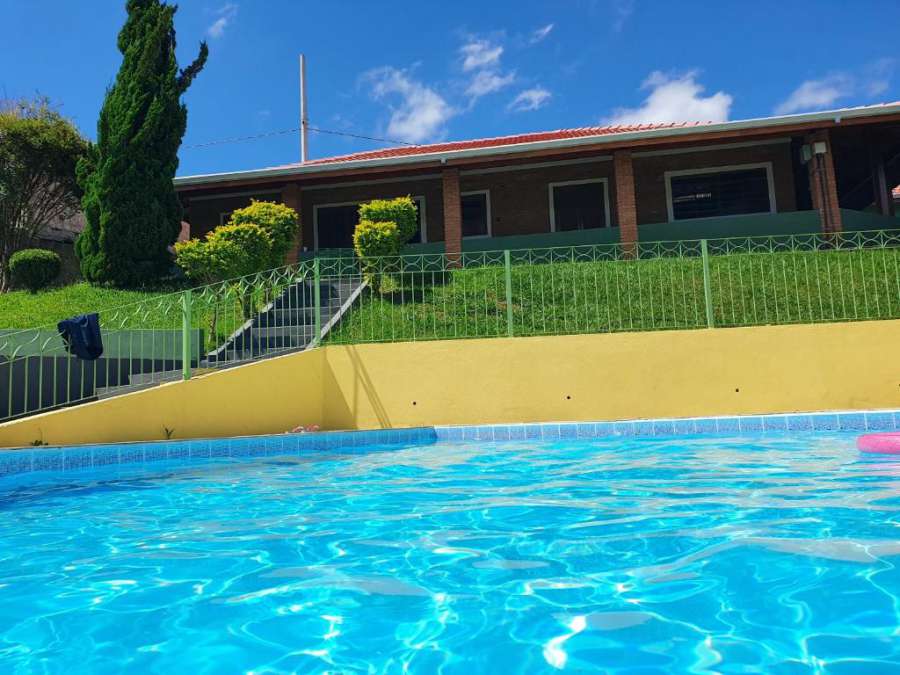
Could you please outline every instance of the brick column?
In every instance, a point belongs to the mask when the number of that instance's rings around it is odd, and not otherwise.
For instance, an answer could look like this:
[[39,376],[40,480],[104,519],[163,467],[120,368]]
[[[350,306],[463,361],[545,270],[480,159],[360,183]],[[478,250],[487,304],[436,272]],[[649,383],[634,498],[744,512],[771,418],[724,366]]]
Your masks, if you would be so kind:
[[[459,181],[459,170],[455,168],[445,168],[442,173],[443,210],[445,251],[448,256],[448,261],[457,262],[461,253],[462,231],[461,199]],[[451,256],[456,256],[455,261]]]
[[[819,213],[821,229],[824,234],[842,232],[842,219],[839,204],[831,144],[828,130],[820,130],[808,134],[805,140],[813,154],[808,164],[809,180],[813,206]],[[816,154],[815,149],[816,143],[824,143],[827,151],[823,154]]]
[[282,190],[282,202],[287,206],[293,209],[297,212],[299,222],[298,229],[291,247],[285,257],[285,264],[292,264],[297,262],[302,244],[302,236],[303,226],[301,208],[300,190],[299,185],[295,183],[291,183],[284,186]]
[[616,201],[615,206],[616,219],[620,233],[620,240],[623,245],[624,252],[629,256],[635,252],[638,235],[633,167],[631,154],[630,150],[618,150],[613,153]]

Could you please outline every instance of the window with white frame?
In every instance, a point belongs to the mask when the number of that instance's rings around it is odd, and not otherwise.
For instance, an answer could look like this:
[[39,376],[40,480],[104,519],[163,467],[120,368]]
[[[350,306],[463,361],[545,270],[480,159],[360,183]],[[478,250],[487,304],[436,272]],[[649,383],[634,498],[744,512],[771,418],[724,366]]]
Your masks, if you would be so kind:
[[462,237],[477,237],[490,236],[491,232],[490,225],[490,204],[489,191],[483,191],[461,193],[461,203]]
[[697,218],[775,212],[775,204],[771,163],[721,167],[698,170],[675,171],[666,173],[666,185],[668,196],[668,215],[670,221]]
[[[332,249],[353,248],[353,233],[359,221],[359,202],[348,202],[346,203],[318,205],[314,207],[314,223],[317,249]],[[413,198],[417,208],[417,232],[408,243],[419,243],[427,241],[425,214],[425,199],[422,195]]]
[[550,211],[551,231],[569,231],[602,228],[611,226],[610,221],[606,179],[591,179],[585,180],[554,183],[549,183]]

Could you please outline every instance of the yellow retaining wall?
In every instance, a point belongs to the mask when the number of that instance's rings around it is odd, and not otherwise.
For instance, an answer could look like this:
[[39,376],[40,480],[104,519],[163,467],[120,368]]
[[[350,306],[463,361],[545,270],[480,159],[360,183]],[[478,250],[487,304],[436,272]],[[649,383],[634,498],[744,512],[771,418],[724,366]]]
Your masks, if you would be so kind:
[[900,321],[872,322],[702,330],[338,346],[276,358],[140,392],[0,425],[0,447],[23,445],[39,439],[55,445],[164,438],[164,426],[174,430],[174,438],[279,433],[299,424],[319,423],[325,429],[343,429],[565,420],[598,420],[900,407]]

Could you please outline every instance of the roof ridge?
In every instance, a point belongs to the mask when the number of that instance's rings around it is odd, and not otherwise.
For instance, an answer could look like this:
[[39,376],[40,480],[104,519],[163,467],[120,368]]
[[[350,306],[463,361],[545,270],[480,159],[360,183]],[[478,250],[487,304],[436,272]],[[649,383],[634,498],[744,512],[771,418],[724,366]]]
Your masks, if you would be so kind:
[[[460,140],[448,140],[425,144],[393,145],[375,149],[325,157],[308,160],[304,165],[309,166],[372,158],[399,156],[409,156],[451,149],[462,149],[474,146],[495,147],[541,140],[551,140],[555,138],[570,138],[597,135],[608,135],[638,131],[703,125],[711,122],[691,121],[649,123],[648,122],[633,124],[609,124],[536,131]],[[292,163],[271,167],[272,169],[298,167],[302,163]]]

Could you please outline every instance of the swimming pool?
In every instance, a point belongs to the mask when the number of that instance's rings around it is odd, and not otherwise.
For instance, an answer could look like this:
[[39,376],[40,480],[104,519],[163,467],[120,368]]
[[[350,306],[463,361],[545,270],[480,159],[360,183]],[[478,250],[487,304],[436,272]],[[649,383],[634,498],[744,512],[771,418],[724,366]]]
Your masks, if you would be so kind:
[[164,460],[136,465],[101,464],[68,473],[34,472],[0,478],[0,672],[403,672],[549,672],[597,669],[649,672],[893,672],[900,669],[900,459],[862,457],[854,447],[855,432],[783,432],[709,435],[417,442],[285,454],[281,445],[251,457]]

